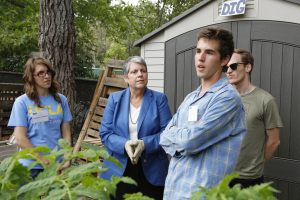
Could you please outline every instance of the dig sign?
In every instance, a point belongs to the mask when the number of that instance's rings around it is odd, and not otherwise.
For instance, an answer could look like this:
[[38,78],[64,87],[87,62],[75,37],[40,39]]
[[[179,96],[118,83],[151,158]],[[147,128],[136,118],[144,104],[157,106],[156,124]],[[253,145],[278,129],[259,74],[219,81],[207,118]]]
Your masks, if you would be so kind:
[[243,14],[245,13],[245,8],[246,0],[231,0],[233,1],[228,1],[224,2],[222,7],[222,11],[220,15],[221,16],[229,16]]

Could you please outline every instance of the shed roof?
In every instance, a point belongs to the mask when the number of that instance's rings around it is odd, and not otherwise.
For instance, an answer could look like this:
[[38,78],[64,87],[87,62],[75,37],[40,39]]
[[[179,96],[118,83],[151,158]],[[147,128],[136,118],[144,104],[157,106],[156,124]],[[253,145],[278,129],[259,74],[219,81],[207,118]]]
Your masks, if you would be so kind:
[[[178,21],[196,11],[207,4],[213,1],[214,0],[203,0],[203,1],[197,4],[193,7],[187,10],[180,15],[174,18],[170,21],[160,27],[156,29],[150,33],[144,36],[140,39],[134,42],[133,46],[141,46],[142,43],[153,36],[170,26]],[[291,2],[293,3],[300,4],[300,0],[282,0],[285,1]]]

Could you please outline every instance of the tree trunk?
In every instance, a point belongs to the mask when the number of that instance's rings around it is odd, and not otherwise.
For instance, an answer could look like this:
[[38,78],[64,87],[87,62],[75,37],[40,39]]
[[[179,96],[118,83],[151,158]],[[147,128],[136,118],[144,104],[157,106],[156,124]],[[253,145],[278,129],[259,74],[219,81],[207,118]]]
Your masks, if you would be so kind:
[[[75,117],[75,112],[74,112],[76,96],[75,85],[75,78],[73,65],[75,56],[75,45],[76,47],[75,38],[74,13],[73,9],[72,0],[40,0],[39,34],[39,41],[40,55],[49,60],[55,69],[57,73],[58,77],[58,81],[60,85],[59,92],[67,97],[70,110],[74,119]],[[74,127],[74,120],[72,120],[70,124],[72,137],[72,141],[73,143]]]

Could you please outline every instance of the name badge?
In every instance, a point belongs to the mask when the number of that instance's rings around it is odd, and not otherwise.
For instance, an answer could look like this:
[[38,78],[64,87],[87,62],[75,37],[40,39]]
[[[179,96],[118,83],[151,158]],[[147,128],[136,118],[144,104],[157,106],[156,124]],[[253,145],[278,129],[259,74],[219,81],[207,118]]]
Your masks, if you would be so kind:
[[49,111],[39,111],[41,112],[33,113],[32,114],[32,120],[34,124],[36,123],[45,122],[49,121],[48,112]]
[[188,121],[197,121],[197,116],[198,106],[190,106],[189,108],[189,112]]

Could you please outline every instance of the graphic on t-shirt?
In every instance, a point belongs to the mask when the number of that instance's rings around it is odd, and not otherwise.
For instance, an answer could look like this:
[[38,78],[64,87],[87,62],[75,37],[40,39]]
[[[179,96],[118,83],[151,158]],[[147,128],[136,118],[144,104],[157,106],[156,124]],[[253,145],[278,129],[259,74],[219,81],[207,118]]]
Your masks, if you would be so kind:
[[[38,108],[36,106],[34,107],[35,111],[35,112],[39,112],[44,108],[48,109],[46,108],[48,108],[49,112],[49,115],[53,115],[61,113],[63,114],[63,112],[59,104],[56,111],[57,112],[52,112],[50,104],[49,106],[44,106],[46,105],[42,106]],[[32,106],[29,106],[29,113],[32,117]]]
[[251,105],[251,103],[249,103],[243,102],[244,107],[245,111],[245,120],[247,120],[247,118]]

